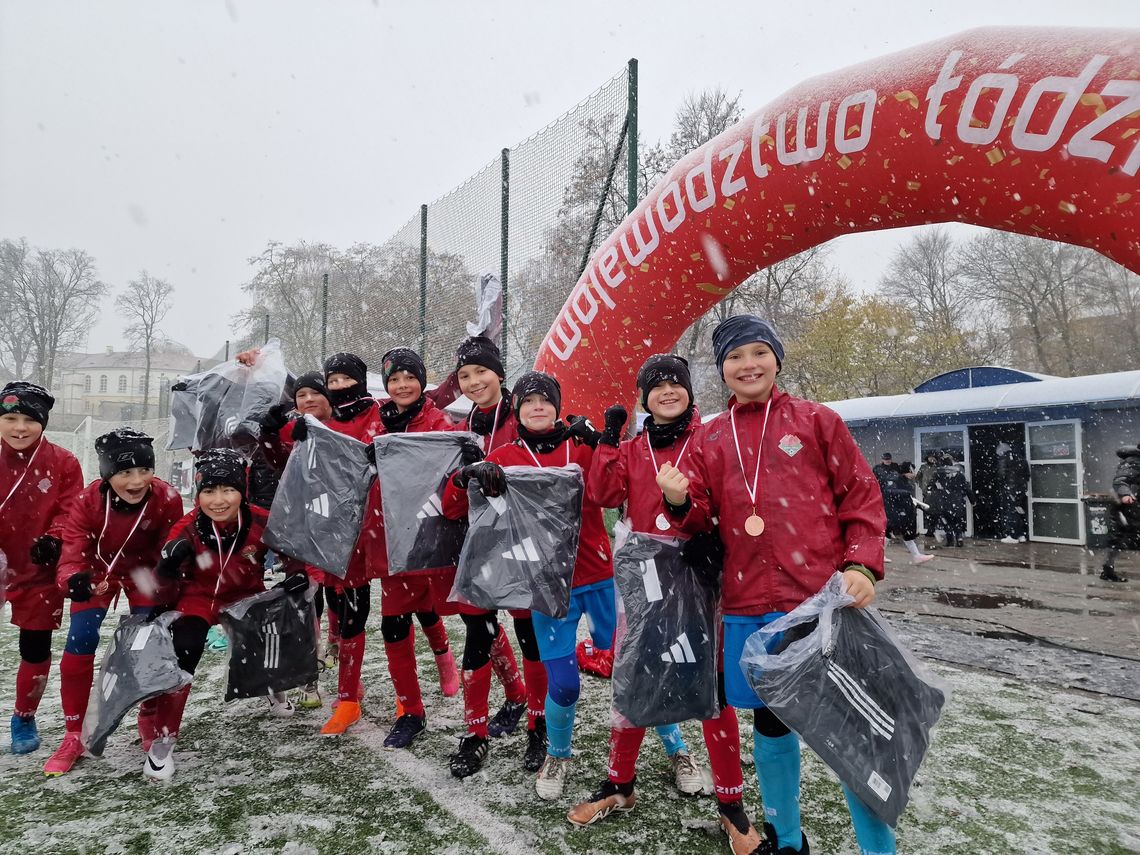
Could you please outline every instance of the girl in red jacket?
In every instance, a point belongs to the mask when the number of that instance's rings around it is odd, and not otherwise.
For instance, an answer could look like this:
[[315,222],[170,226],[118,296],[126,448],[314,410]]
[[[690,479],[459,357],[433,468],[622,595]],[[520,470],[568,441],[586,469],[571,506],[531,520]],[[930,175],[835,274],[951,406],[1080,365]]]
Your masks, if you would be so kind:
[[[746,639],[759,628],[785,614],[817,592],[839,570],[857,609],[873,601],[875,579],[882,579],[885,515],[878,483],[839,415],[825,406],[783,393],[774,385],[784,358],[784,346],[770,325],[754,315],[738,315],[723,321],[712,333],[716,364],[732,394],[725,412],[706,424],[694,442],[692,482],[678,467],[664,464],[657,479],[670,510],[686,532],[706,528],[717,518],[725,551],[722,588],[726,701],[730,706],[754,710],[753,755],[764,806],[766,841],[762,842],[739,803],[721,804],[721,821],[735,853],[770,851],[785,855],[809,852],[800,819],[800,740],[754,695],[739,665]],[[894,853],[894,832],[849,791],[844,790],[862,853]]]
[[[387,567],[386,542],[382,532],[369,545],[381,582],[381,624],[390,675],[399,701],[398,718],[383,743],[386,748],[407,748],[426,727],[426,715],[419,684],[412,627],[413,615],[418,619],[435,657],[442,693],[449,698],[459,692],[459,677],[449,645],[447,631],[438,613],[454,613],[454,606],[446,602],[455,573],[420,573],[389,575]],[[379,409],[382,433],[407,433],[454,430],[453,422],[425,396],[426,368],[420,356],[409,348],[400,347],[390,351],[383,356],[382,372],[390,400]]]
[[545,707],[548,745],[546,757],[535,781],[538,797],[549,800],[560,798],[570,764],[572,733],[580,687],[575,651],[577,627],[583,615],[587,616],[592,640],[599,649],[608,650],[612,645],[616,622],[612,560],[609,540],[604,527],[602,508],[589,497],[589,471],[598,435],[584,419],[568,425],[558,419],[561,402],[560,386],[554,378],[541,372],[527,372],[516,383],[513,402],[518,424],[519,440],[490,452],[486,461],[464,467],[449,481],[444,502],[466,507],[466,489],[470,479],[476,478],[485,494],[496,496],[506,487],[502,466],[515,465],[563,467],[575,463],[582,469],[586,490],[583,502],[578,550],[573,572],[570,611],[564,619],[554,619],[533,611],[532,618],[541,658],[548,674],[548,689]]
[[[68,772],[83,753],[80,732],[94,675],[94,661],[102,621],[122,590],[126,592],[132,615],[152,609],[156,583],[153,572],[172,526],[184,515],[181,496],[167,483],[154,477],[155,457],[151,437],[129,428],[120,428],[98,437],[95,443],[101,478],[87,486],[73,505],[63,531],[62,555],[57,574],[57,584],[71,600],[69,629],[60,667],[60,690],[66,733],[61,745],[43,767],[47,776],[58,776]],[[154,739],[154,703],[146,702],[139,711],[138,728],[144,747]]]
[[[240,453],[226,448],[203,451],[194,464],[198,507],[174,525],[156,570],[161,583],[158,597],[164,606],[171,606],[182,615],[170,626],[180,669],[193,675],[203,653],[209,628],[218,622],[219,613],[225,607],[264,590],[264,562],[268,549],[261,540],[269,514],[246,501],[248,469]],[[148,778],[169,781],[175,770],[173,751],[191,686],[157,698],[155,706],[155,737],[144,760],[143,773]],[[306,589],[309,583],[300,564],[288,558],[284,563],[287,575],[280,585],[292,594]]]
[[[528,738],[523,768],[536,773],[546,754],[544,706],[547,689],[546,673],[540,658],[530,610],[511,610],[516,636],[524,658],[525,683],[521,676],[511,645],[494,611],[484,611],[468,605],[458,605],[466,629],[462,672],[466,733],[449,762],[451,774],[462,779],[480,770],[489,750],[489,738],[513,733],[524,711],[528,711]],[[456,430],[476,432],[482,439],[481,454],[487,454],[518,439],[517,424],[509,398],[503,396],[504,369],[498,347],[485,336],[468,337],[456,350],[456,375],[461,392],[474,402],[469,415]],[[489,697],[492,672],[501,680],[506,697],[503,705],[489,720]],[[444,514],[458,520],[466,515],[466,507],[445,504]]]
[[[620,404],[608,408],[605,415],[605,430],[593,458],[588,489],[589,497],[604,507],[625,507],[625,518],[632,531],[675,537],[682,535],[667,512],[656,479],[660,466],[667,463],[683,469],[689,465],[688,457],[701,421],[694,404],[688,362],[679,356],[659,354],[649,357],[636,376],[642,405],[649,413],[642,432],[635,439],[619,442],[628,414]],[[580,827],[594,823],[615,811],[630,811],[635,805],[635,765],[646,729],[629,726],[612,728],[607,779],[590,798],[568,812],[569,822]],[[702,722],[712,767],[717,797],[723,801],[742,799],[743,783],[739,757],[738,725],[734,709],[725,706],[718,717]],[[677,724],[656,728],[670,757],[678,790],[693,795],[703,788],[703,776],[690,757]]]
[[6,585],[6,595],[11,607],[11,623],[19,628],[19,648],[21,660],[17,670],[15,707],[11,722],[12,753],[29,753],[41,746],[35,716],[50,671],[52,632],[61,626],[63,595],[55,583],[55,567],[59,559],[64,525],[68,511],[82,487],[82,471],[75,456],[42,437],[55,399],[39,385],[19,381],[7,384],[0,392],[0,552],[6,565],[6,581],[0,577],[0,589]]

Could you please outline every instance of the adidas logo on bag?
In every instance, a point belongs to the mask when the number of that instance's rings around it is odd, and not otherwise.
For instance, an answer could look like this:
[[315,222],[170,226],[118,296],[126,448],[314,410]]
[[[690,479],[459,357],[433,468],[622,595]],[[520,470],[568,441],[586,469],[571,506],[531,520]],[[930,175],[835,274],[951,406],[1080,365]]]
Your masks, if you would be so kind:
[[683,664],[688,663],[692,664],[696,662],[696,658],[692,649],[686,633],[682,633],[675,642],[671,645],[670,649],[661,655],[661,660],[665,662],[670,662],[678,664]]
[[307,507],[309,511],[327,518],[329,517],[329,497],[327,493],[323,493],[308,503]]
[[519,561],[539,562],[541,560],[531,537],[527,537],[521,543],[513,545],[510,549],[502,553],[502,557]]
[[264,625],[265,642],[263,666],[266,670],[276,670],[280,665],[281,643],[278,627],[274,622]]
[[423,519],[442,516],[442,508],[440,498],[433,494],[423,506],[417,514],[417,519]]

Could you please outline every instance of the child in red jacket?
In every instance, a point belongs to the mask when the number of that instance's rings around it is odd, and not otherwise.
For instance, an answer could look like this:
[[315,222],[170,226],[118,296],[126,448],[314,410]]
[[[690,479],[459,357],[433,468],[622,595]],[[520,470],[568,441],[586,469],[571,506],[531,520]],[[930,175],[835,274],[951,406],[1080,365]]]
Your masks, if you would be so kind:
[[[821,589],[833,573],[840,571],[856,608],[867,606],[875,597],[874,581],[882,578],[885,518],[878,482],[840,417],[825,406],[780,392],[775,383],[784,358],[784,346],[770,325],[754,315],[738,315],[723,321],[712,333],[716,364],[732,394],[726,411],[706,424],[693,445],[691,481],[677,466],[664,465],[657,478],[670,512],[686,532],[706,528],[717,518],[725,552],[722,585],[726,701],[730,706],[754,710],[753,755],[764,807],[766,840],[762,842],[739,803],[721,804],[721,821],[735,853],[752,853],[762,846],[779,855],[809,852],[800,821],[800,740],[752,692],[739,665],[746,639],[758,629],[785,614]],[[864,853],[894,853],[894,832],[845,788],[858,843]]]
[[[44,766],[46,776],[66,774],[83,753],[80,733],[93,679],[95,654],[101,625],[120,593],[125,590],[132,614],[151,611],[156,585],[154,570],[172,526],[184,515],[181,496],[168,484],[154,476],[155,456],[151,437],[130,428],[120,428],[103,435],[94,442],[102,477],[85,488],[73,505],[63,531],[62,555],[57,574],[57,584],[71,600],[69,629],[60,668],[60,690],[66,733],[61,745]],[[139,711],[138,726],[144,745],[153,740],[153,702],[146,702]]]
[[[228,448],[203,451],[194,463],[198,507],[174,525],[156,570],[160,580],[159,602],[182,613],[171,627],[179,668],[193,675],[200,660],[210,626],[216,624],[222,608],[263,591],[264,563],[268,549],[261,540],[269,514],[246,501],[248,467],[239,453]],[[173,752],[191,685],[158,698],[155,707],[155,737],[148,750],[143,769],[144,776],[158,780],[170,780],[175,770]],[[308,579],[300,563],[288,558],[283,562],[287,575],[279,585],[292,594],[308,588]],[[276,715],[287,715],[292,708],[270,696],[270,710]]]
[[15,707],[11,722],[12,753],[31,753],[41,745],[35,718],[50,670],[52,632],[62,624],[63,593],[56,587],[55,568],[59,560],[65,519],[82,487],[82,471],[75,456],[42,437],[54,399],[42,386],[19,381],[7,384],[0,392],[0,550],[7,564],[6,595],[11,607],[11,623],[19,628],[19,648],[21,660],[17,670]]
[[607,651],[612,645],[616,622],[612,558],[601,507],[589,498],[589,475],[594,446],[600,436],[583,418],[568,425],[558,419],[562,396],[557,380],[541,372],[528,372],[520,378],[514,389],[514,407],[518,424],[519,440],[490,452],[486,461],[463,467],[449,482],[444,499],[445,507],[466,507],[468,482],[474,477],[485,494],[496,496],[506,486],[502,467],[513,465],[562,467],[577,464],[582,470],[587,492],[584,496],[577,556],[573,572],[570,611],[564,619],[554,619],[533,611],[532,616],[539,652],[547,672],[548,688],[546,701],[547,755],[536,777],[536,791],[540,798],[551,800],[561,797],[570,763],[572,733],[580,687],[575,651],[577,626],[584,614],[587,618],[595,646]]

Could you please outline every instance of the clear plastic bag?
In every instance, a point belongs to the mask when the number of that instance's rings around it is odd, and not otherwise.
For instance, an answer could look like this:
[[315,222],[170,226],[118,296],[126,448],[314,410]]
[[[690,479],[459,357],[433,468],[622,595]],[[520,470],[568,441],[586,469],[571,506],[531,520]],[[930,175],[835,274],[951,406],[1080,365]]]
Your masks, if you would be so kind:
[[467,519],[451,520],[443,516],[441,502],[448,479],[460,466],[462,445],[465,441],[480,445],[480,438],[473,432],[440,432],[387,434],[375,437],[376,461],[384,513],[384,524],[389,573],[396,574],[415,571],[452,569],[456,567],[467,529]]
[[193,439],[189,447],[193,452],[214,448],[232,448],[242,452],[248,459],[256,448],[260,435],[260,419],[274,405],[285,400],[284,391],[288,374],[279,342],[274,338],[261,347],[252,367],[232,360],[182,379],[186,393],[193,394],[194,406],[185,397],[172,401],[172,431],[168,449],[188,447],[182,444],[190,434],[189,419],[194,418]]
[[854,600],[844,592],[842,576],[836,572],[821,591],[788,614],[759,630],[747,639],[740,665],[751,687],[780,720],[799,735],[858,797],[881,819],[894,827],[906,806],[912,782],[930,744],[932,732],[948,696],[948,689],[902,646],[876,610],[845,608]]
[[225,701],[241,698],[264,697],[271,693],[286,691],[315,681],[318,675],[316,614],[313,600],[308,591],[294,596],[279,588],[274,588],[244,599],[225,608],[220,612],[219,620],[226,632],[229,642],[229,658]]
[[189,391],[175,390],[170,395],[169,435],[166,449],[170,450],[191,448],[195,445],[200,409],[196,393]]
[[719,589],[702,584],[681,556],[682,541],[644,533],[630,532],[623,522],[614,529],[619,545],[614,555],[615,582],[618,594],[618,614],[613,673],[614,724],[620,726],[648,727],[713,717],[718,713],[717,680],[717,607]]
[[473,482],[469,487],[469,530],[462,551],[450,600],[486,609],[530,609],[553,618],[564,618],[569,611],[570,595],[578,545],[584,488],[581,468],[574,464],[564,467],[505,466],[507,490],[501,497],[487,499]]
[[366,444],[327,428],[311,416],[306,416],[308,437],[295,445],[282,473],[271,508],[263,540],[271,549],[328,572],[340,578],[344,578],[361,532],[365,507],[372,479]]
[[128,615],[121,618],[105,653],[90,694],[90,698],[82,729],[82,743],[93,756],[102,756],[107,741],[130,709],[148,699],[179,690],[191,683],[192,676],[179,668],[170,627],[182,615],[172,611],[163,614],[150,622],[145,615]]

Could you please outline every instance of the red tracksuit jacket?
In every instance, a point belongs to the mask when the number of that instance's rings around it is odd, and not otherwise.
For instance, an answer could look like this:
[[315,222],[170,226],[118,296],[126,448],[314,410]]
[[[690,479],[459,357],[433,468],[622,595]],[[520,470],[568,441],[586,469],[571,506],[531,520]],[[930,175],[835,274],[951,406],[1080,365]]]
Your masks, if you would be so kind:
[[[483,441],[482,446],[484,453],[488,454],[499,447],[512,443],[518,438],[517,421],[508,399],[504,398],[500,402],[500,404],[490,409],[498,409],[501,405],[507,407],[507,414],[503,419],[501,424],[497,424],[493,431],[482,437]],[[458,431],[474,431],[470,424],[470,415],[452,429]],[[489,413],[489,409],[483,411]]]

